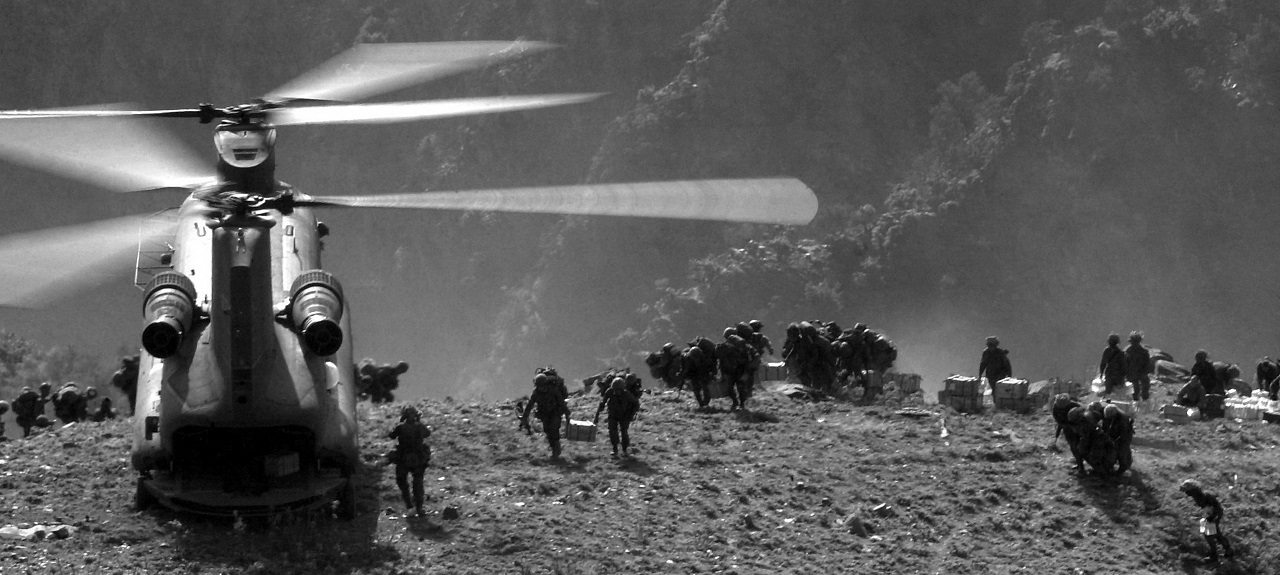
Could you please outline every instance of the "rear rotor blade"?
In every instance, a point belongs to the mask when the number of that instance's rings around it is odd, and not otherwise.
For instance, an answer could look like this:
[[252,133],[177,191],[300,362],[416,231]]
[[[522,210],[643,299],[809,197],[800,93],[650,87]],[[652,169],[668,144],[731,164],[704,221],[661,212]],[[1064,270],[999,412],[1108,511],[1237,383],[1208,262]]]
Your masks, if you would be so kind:
[[[171,187],[188,188],[213,179],[212,171],[195,158],[183,145],[151,120],[134,116],[38,116],[18,117],[8,114],[0,123],[0,156],[15,162],[69,177],[111,190],[123,192]],[[43,111],[50,114],[119,112],[115,106]]]
[[269,122],[277,126],[331,124],[373,124],[485,114],[542,108],[581,103],[598,98],[601,94],[559,94],[553,95],[514,96],[370,104],[326,105],[276,109],[268,113]]
[[516,42],[397,43],[357,45],[265,96],[266,101],[283,101],[293,99],[343,101],[353,101],[468,70],[480,68],[492,62],[545,50],[555,46],[547,43],[521,41]]
[[103,284],[110,280],[125,280],[128,276],[120,272],[130,269],[140,239],[157,238],[173,235],[176,218],[162,216],[132,216],[0,237],[0,305],[22,307],[39,307],[87,287]]
[[390,208],[407,208],[647,217],[799,225],[808,224],[816,214],[818,204],[815,194],[800,181],[792,178],[765,179],[706,180],[521,188],[365,196],[326,196],[297,201],[299,205]]

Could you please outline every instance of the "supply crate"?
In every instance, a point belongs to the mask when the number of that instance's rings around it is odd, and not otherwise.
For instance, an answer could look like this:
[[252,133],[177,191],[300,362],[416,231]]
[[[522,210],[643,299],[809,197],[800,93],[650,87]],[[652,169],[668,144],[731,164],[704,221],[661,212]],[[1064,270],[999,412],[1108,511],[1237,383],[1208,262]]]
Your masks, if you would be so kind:
[[1026,380],[1011,378],[1005,378],[995,383],[992,387],[992,394],[994,398],[1020,399],[1025,398],[1028,394],[1030,383]]
[[570,420],[566,430],[565,436],[568,441],[589,442],[594,442],[596,439],[598,428],[592,421]]
[[979,378],[959,375],[951,375],[944,381],[944,389],[951,392],[955,395],[970,396],[977,396],[981,395],[981,384]]

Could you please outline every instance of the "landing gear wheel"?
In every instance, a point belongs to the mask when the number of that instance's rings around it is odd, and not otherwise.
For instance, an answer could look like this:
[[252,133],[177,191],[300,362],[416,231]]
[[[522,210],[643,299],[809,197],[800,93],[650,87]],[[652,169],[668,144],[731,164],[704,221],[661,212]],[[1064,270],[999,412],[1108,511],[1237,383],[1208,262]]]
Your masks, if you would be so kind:
[[135,510],[141,511],[149,509],[157,502],[156,498],[148,491],[144,484],[147,479],[139,478],[137,482],[135,494]]
[[337,500],[337,506],[335,512],[338,519],[345,521],[353,520],[356,516],[356,494],[353,482],[349,478],[340,491]]

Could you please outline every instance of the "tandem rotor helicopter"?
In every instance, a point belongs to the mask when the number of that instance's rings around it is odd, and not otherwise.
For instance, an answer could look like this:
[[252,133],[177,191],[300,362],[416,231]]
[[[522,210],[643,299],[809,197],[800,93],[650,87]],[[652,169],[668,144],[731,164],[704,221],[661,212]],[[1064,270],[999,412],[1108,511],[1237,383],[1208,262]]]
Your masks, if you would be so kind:
[[[0,157],[122,192],[171,188],[191,190],[182,206],[153,214],[0,237],[1,305],[35,307],[102,266],[108,255],[137,251],[134,282],[142,288],[144,313],[131,464],[139,474],[136,496],[139,508],[156,502],[179,511],[217,515],[263,515],[335,504],[338,516],[351,519],[356,513],[352,474],[358,462],[355,376],[352,358],[351,316],[340,281],[321,264],[321,240],[329,231],[313,214],[313,208],[374,207],[633,216],[806,225],[817,211],[814,193],[796,179],[709,180],[351,196],[310,196],[275,177],[277,128],[294,125],[385,123],[534,109],[590,101],[598,94],[565,94],[357,104],[349,102],[550,48],[549,43],[523,42],[360,44],[265,96],[241,105],[164,110],[121,110],[108,107],[0,112]],[[216,170],[174,156],[162,133],[147,128],[153,118],[190,118],[215,125]]]

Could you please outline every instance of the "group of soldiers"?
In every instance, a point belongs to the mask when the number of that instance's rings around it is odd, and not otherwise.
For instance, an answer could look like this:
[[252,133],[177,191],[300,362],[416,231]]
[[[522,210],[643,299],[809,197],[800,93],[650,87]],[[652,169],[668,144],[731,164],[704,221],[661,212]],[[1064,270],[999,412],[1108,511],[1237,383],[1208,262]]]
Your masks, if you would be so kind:
[[732,409],[745,409],[747,400],[751,397],[763,357],[775,353],[771,342],[761,331],[764,324],[757,319],[727,327],[722,331],[723,341],[717,343],[703,336],[696,337],[683,349],[677,349],[673,343],[666,343],[661,350],[650,353],[646,359],[651,375],[669,387],[682,390],[687,383],[690,388],[700,409],[707,409],[712,398],[712,385],[723,385],[725,393],[732,401]]
[[1057,425],[1054,439],[1055,443],[1059,435],[1065,436],[1076,465],[1077,471],[1083,472],[1086,461],[1094,472],[1104,476],[1121,475],[1133,465],[1132,442],[1134,434],[1133,419],[1115,404],[1093,401],[1085,407],[1065,393],[1054,397],[1052,408],[1052,416]]
[[[0,401],[0,416],[10,410],[14,411],[15,421],[22,430],[24,438],[29,437],[34,429],[39,430],[51,427],[54,421],[45,414],[45,405],[51,403],[53,407],[54,417],[65,424],[89,420],[100,422],[116,417],[110,397],[103,397],[95,411],[89,413],[89,402],[99,396],[96,388],[88,387],[82,391],[76,382],[67,382],[56,391],[52,391],[52,385],[46,382],[38,386],[37,391],[28,386],[24,387],[11,403]],[[0,426],[0,437],[4,429]]]
[[866,399],[870,400],[876,390],[869,386],[871,374],[881,375],[893,366],[897,358],[897,348],[890,339],[859,322],[849,329],[842,329],[837,323],[815,320],[789,324],[782,353],[790,374],[795,375],[800,383],[827,394],[840,386],[850,385],[867,388]]

